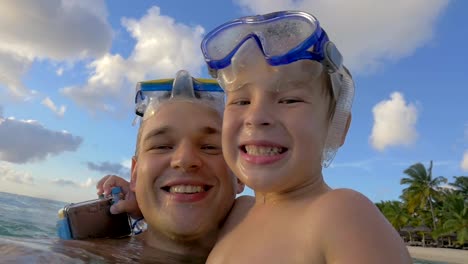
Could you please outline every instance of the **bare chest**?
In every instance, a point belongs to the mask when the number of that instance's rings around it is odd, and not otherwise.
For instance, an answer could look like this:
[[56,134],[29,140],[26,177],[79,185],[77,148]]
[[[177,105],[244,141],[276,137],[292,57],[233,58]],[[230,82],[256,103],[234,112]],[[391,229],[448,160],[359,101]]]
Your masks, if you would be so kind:
[[219,240],[212,252],[211,252],[207,263],[316,263],[321,263],[321,250],[319,247],[319,235],[311,222],[306,220],[300,212],[284,212],[274,210],[269,212],[251,212],[241,223]]

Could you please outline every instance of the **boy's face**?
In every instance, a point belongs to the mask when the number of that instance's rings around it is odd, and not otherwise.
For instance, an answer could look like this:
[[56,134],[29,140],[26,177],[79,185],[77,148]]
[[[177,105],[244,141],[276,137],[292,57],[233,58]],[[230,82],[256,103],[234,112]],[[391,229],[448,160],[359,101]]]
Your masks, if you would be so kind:
[[185,239],[196,238],[214,230],[218,229],[220,223],[227,215],[233,203],[237,191],[242,191],[242,186],[237,186],[237,180],[229,170],[222,156],[221,141],[221,117],[213,110],[198,103],[182,102],[170,102],[160,108],[155,116],[151,117],[144,122],[141,134],[138,157],[132,169],[132,186],[136,193],[138,203],[147,223],[154,232],[159,233],[171,238]]
[[[326,138],[329,124],[328,111],[330,100],[323,91],[323,82],[319,74],[305,82],[275,78],[276,74],[271,74],[272,78],[256,81],[255,75],[265,76],[264,73],[253,70],[239,73],[236,77],[236,81],[232,83],[233,91],[227,92],[227,103],[224,116],[223,131],[223,150],[226,161],[240,180],[257,192],[277,192],[286,191],[314,180],[314,175],[321,172],[321,164],[322,152]],[[286,73],[278,76],[288,76]]]

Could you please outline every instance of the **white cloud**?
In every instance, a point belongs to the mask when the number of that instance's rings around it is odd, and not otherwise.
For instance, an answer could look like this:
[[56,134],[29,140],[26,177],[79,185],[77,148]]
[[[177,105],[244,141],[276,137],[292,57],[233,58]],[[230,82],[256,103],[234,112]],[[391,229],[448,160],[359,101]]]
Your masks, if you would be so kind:
[[22,98],[27,97],[32,95],[32,92],[23,85],[21,81],[21,77],[29,68],[32,63],[32,60],[15,54],[8,53],[4,51],[0,47],[0,85],[4,85],[6,87],[10,94],[17,98]]
[[418,48],[429,42],[434,34],[435,23],[448,4],[450,0],[413,0],[409,1],[403,0],[391,1],[357,0],[280,0],[276,1],[262,0],[253,1],[249,0],[235,0],[249,14],[263,14],[269,12],[281,10],[303,10],[315,14],[333,42],[335,42],[340,50],[344,55],[345,63],[352,71],[365,72],[380,65],[386,61],[393,61],[412,54]]
[[9,163],[5,162],[0,162],[0,180],[13,182],[15,183],[22,184],[26,184],[30,185],[34,184],[34,178],[28,173],[15,170]]
[[132,163],[132,159],[127,159],[121,162],[122,167],[123,166],[129,170],[131,169]]
[[138,81],[156,78],[169,78],[174,76],[177,70],[186,69],[194,76],[198,76],[204,63],[199,47],[204,30],[200,25],[191,27],[180,23],[176,23],[173,18],[161,15],[159,7],[154,6],[139,20],[127,18],[122,18],[122,24],[137,43],[127,59],[118,54],[107,54],[91,62],[88,67],[92,73],[84,86],[74,86],[62,88],[61,92],[72,99],[78,104],[93,112],[98,111],[110,112],[121,111],[127,111],[133,102],[134,88]]
[[29,69],[32,63],[36,60],[47,59],[53,61],[69,61],[91,57],[97,57],[102,55],[110,48],[112,37],[112,32],[107,20],[107,13],[104,1],[51,0],[47,1],[31,1],[0,1],[0,59],[0,85],[4,85],[9,93],[18,97],[28,96],[31,91],[21,82],[21,78]]
[[467,149],[464,153],[462,160],[460,164],[460,168],[461,167],[463,171],[468,172],[468,151]]
[[61,67],[57,69],[56,72],[56,73],[58,76],[62,76],[63,75],[64,69]]
[[67,179],[55,179],[51,181],[53,184],[61,186],[77,187],[84,188],[88,188],[95,185],[97,181],[91,178],[89,178],[84,182],[80,182]]
[[351,168],[362,169],[367,171],[371,171],[373,167],[376,160],[374,159],[365,159],[367,160],[363,160],[348,162],[334,163],[330,164],[330,168]]
[[416,125],[418,114],[416,107],[410,103],[406,103],[402,94],[397,92],[391,94],[391,99],[382,101],[373,107],[374,123],[370,139],[372,146],[376,149],[381,151],[390,146],[403,145],[409,145],[417,139],[418,135],[415,125]]
[[66,132],[49,130],[37,121],[33,120],[17,120],[13,118],[4,118],[0,117],[0,160],[16,163],[23,163],[42,160],[51,155],[57,155],[66,151],[76,151],[83,139]]
[[439,188],[444,189],[453,190],[457,190],[457,188],[449,184],[443,184],[439,186]]
[[56,114],[57,116],[62,117],[63,117],[66,110],[66,106],[62,105],[61,105],[59,109],[52,100],[48,97],[47,97],[40,103],[42,104],[48,108]]

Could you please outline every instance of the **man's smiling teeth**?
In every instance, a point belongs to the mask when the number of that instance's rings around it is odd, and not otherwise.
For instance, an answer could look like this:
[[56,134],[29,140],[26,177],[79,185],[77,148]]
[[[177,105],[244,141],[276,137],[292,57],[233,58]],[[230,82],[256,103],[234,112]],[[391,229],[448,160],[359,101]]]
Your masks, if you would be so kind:
[[255,156],[271,156],[280,154],[283,152],[283,148],[281,147],[265,146],[245,145],[245,150],[247,154]]
[[205,191],[203,187],[202,186],[184,185],[174,185],[176,186],[171,186],[169,190],[170,193],[198,193],[203,192]]

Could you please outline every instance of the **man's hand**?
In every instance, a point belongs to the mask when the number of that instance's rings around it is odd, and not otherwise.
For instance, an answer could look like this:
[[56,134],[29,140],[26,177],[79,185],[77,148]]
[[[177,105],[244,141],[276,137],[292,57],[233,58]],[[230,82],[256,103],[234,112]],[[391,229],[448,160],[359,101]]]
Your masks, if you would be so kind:
[[103,194],[106,196],[110,194],[113,187],[120,187],[125,198],[116,203],[111,206],[110,211],[113,214],[117,214],[126,212],[134,219],[138,219],[142,217],[142,214],[138,206],[137,200],[134,192],[130,190],[130,183],[124,179],[118,176],[114,175],[107,175],[101,179],[96,185],[98,196]]

